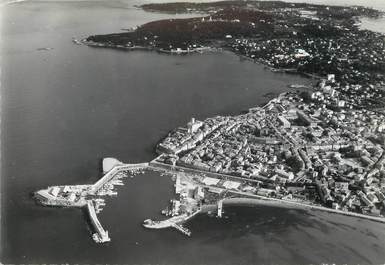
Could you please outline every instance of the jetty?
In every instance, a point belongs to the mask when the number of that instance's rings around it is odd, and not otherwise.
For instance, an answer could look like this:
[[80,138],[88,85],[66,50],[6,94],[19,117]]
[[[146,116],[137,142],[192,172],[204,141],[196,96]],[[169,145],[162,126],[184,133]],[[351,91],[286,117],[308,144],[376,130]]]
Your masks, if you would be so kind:
[[201,208],[191,214],[183,214],[171,217],[171,218],[165,220],[159,221],[154,221],[150,219],[146,219],[143,223],[144,228],[155,229],[162,229],[172,227],[183,233],[183,234],[187,236],[191,236],[191,231],[187,228],[183,226],[183,224],[196,215],[201,212]]
[[95,231],[94,235],[93,233],[93,238],[96,242],[100,243],[109,242],[110,240],[108,233],[108,231],[104,230],[98,219],[96,214],[94,205],[93,201],[88,201],[87,204],[87,210],[89,215],[90,221]]
[[187,228],[181,225],[182,224],[177,224],[176,223],[172,224],[172,226],[173,227],[184,234],[188,236],[191,236],[191,231]]

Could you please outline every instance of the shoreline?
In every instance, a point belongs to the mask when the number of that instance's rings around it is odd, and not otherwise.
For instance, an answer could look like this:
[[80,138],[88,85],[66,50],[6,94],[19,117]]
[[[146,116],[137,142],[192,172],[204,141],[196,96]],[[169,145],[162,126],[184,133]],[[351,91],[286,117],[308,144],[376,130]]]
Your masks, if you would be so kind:
[[[290,201],[283,200],[270,198],[253,198],[236,197],[232,198],[228,198],[222,200],[224,205],[239,206],[260,206],[281,208],[299,210],[305,210],[310,212],[315,211],[322,211],[350,217],[354,217],[373,221],[383,223],[385,224],[385,218],[378,217],[365,215],[357,213],[341,211],[328,208],[320,206],[308,205]],[[201,207],[205,207],[198,213],[206,213],[213,210],[217,209],[217,204],[208,204]]]
[[270,65],[262,59],[258,59],[252,58],[244,54],[237,52],[232,51],[232,50],[225,47],[214,47],[210,46],[188,50],[167,50],[160,48],[148,46],[134,46],[130,47],[121,45],[106,44],[89,41],[83,39],[79,41],[75,40],[80,43],[77,45],[85,45],[89,47],[98,48],[103,48],[120,50],[129,51],[139,51],[156,52],[160,54],[175,55],[188,55],[208,53],[213,53],[230,52],[240,57],[241,58],[262,66],[266,69],[274,73],[292,74],[302,76],[311,79],[320,80],[325,77],[314,74],[299,71],[293,68],[276,68]]
[[[253,194],[249,194],[244,192],[239,192],[232,190],[226,190],[231,194],[237,195],[243,197],[228,198],[224,198],[223,201],[224,204],[231,203],[235,204],[242,203],[250,203],[256,205],[262,205],[266,206],[287,208],[294,209],[298,209],[314,211],[315,210],[353,217],[379,222],[385,224],[385,217],[367,215],[353,212],[339,210],[325,207],[321,205],[306,204],[304,203],[293,201],[274,198]],[[177,170],[173,171],[165,166],[168,166],[157,162],[153,163],[155,159],[149,163],[149,169],[156,169],[167,173],[176,174],[180,171]],[[200,213],[204,213],[211,210],[216,208],[218,206],[215,204],[208,204],[200,206],[204,208],[198,212]],[[195,173],[198,174],[196,170],[187,168],[183,168],[183,172],[187,172],[190,170]],[[209,174],[214,174],[211,172],[206,172],[200,171],[200,173]],[[210,188],[210,186],[203,186],[204,187]],[[183,167],[177,167],[180,169]],[[218,178],[216,175],[214,178]]]
[[75,39],[76,43],[75,44],[85,45],[90,47],[99,48],[106,48],[122,50],[131,51],[150,51],[157,52],[162,54],[183,55],[212,52],[221,52],[225,49],[219,48],[208,46],[186,50],[167,50],[160,48],[148,46],[129,46],[109,44],[93,42],[94,41],[88,41],[85,39],[80,40],[80,41]]
[[261,205],[271,207],[276,207],[290,209],[304,210],[317,211],[322,211],[342,215],[364,219],[373,221],[383,223],[385,224],[385,218],[378,217],[361,214],[357,213],[338,210],[333,209],[320,206],[303,204],[292,201],[282,200],[277,199],[277,200],[270,198],[265,199],[251,198],[232,198],[228,199],[224,199],[223,204],[237,205],[248,204],[257,205]]
[[[176,209],[178,209],[176,215],[170,218],[160,221],[154,221],[147,219],[150,222],[144,224],[145,227],[158,229],[168,227],[173,227],[188,235],[191,233],[178,226],[184,223],[197,214],[208,212],[217,208],[219,217],[220,216],[222,204],[239,206],[246,205],[257,205],[269,207],[280,207],[290,209],[321,211],[359,218],[365,219],[381,223],[385,223],[385,217],[381,216],[375,216],[354,212],[357,209],[351,209],[354,211],[338,210],[343,208],[338,205],[333,208],[327,208],[325,203],[317,205],[306,199],[300,200],[288,200],[283,197],[269,194],[262,195],[256,192],[246,191],[235,188],[227,188],[225,189],[216,187],[222,192],[227,192],[235,197],[232,198],[216,198],[215,204],[209,204],[205,205],[195,204],[195,211],[193,214],[184,212],[181,215],[179,211],[180,202]],[[211,46],[198,45],[193,48],[170,48],[162,48],[152,44],[134,45],[130,42],[126,44],[107,43],[92,41],[92,38],[78,40],[74,38],[73,41],[75,44],[98,48],[108,48],[132,51],[151,51],[159,53],[174,55],[182,55],[211,52],[229,52],[260,65],[271,72],[301,75],[318,80],[324,78],[317,74],[304,72],[299,68],[285,68],[273,67],[277,64],[269,63],[268,59],[250,57],[247,53],[243,54],[226,47],[221,48],[210,45]],[[211,176],[218,179],[230,179],[240,182],[260,182],[260,180],[245,179],[245,178],[232,173],[224,174],[214,173],[207,169],[197,170],[188,166],[176,166],[173,164],[172,168],[162,162],[158,162],[156,158],[145,165],[145,169],[152,169],[167,172],[178,175],[179,171],[184,171],[190,174],[200,173]],[[106,174],[100,179],[92,185],[90,189],[79,194],[74,191],[72,195],[84,198],[88,195],[117,195],[111,190],[110,194],[105,193],[101,194],[98,190],[103,190],[105,186],[110,185],[110,181],[120,172],[120,167],[125,168],[124,164],[120,165],[116,164],[109,170],[104,170]],[[57,188],[50,193],[56,193],[53,197],[48,192],[39,194],[53,204],[68,204],[71,199],[63,198],[57,196]],[[108,232],[103,230],[97,222],[94,225],[99,231],[100,238],[108,238]],[[275,96],[266,104],[260,104],[259,108],[266,108],[274,100],[281,97],[284,93]],[[211,189],[216,185],[199,183],[195,187]],[[261,180],[261,176],[257,176]],[[74,202],[71,206],[75,206]]]

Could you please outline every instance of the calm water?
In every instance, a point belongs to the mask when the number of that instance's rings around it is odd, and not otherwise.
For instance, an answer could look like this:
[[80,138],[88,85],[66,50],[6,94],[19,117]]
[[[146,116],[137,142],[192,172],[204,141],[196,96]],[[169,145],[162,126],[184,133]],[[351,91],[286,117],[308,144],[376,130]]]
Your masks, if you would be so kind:
[[[2,6],[1,27],[1,95],[2,117],[1,123],[2,177],[2,263],[75,263],[178,264],[298,264],[327,262],[368,264],[384,262],[385,225],[340,216],[263,207],[226,208],[227,218],[219,220],[209,216],[199,216],[188,224],[193,232],[192,238],[186,238],[173,230],[153,231],[142,229],[141,222],[148,217],[156,217],[174,195],[171,179],[152,172],[127,180],[125,186],[120,188],[118,197],[111,200],[100,215],[102,223],[110,232],[112,243],[103,246],[97,245],[91,240],[82,212],[74,209],[57,209],[37,206],[29,196],[32,191],[51,185],[92,183],[100,177],[100,159],[109,155],[127,162],[148,161],[154,157],[154,145],[171,129],[183,125],[193,116],[201,119],[218,114],[234,114],[267,101],[266,92],[280,93],[287,90],[287,83],[306,83],[312,81],[291,75],[274,74],[257,65],[229,53],[186,56],[170,56],[147,52],[124,52],[115,50],[91,48],[72,44],[71,38],[101,33],[118,32],[122,29],[169,16],[143,12],[132,7],[133,1],[66,2],[32,1]],[[37,50],[44,47],[54,48],[47,51]]]

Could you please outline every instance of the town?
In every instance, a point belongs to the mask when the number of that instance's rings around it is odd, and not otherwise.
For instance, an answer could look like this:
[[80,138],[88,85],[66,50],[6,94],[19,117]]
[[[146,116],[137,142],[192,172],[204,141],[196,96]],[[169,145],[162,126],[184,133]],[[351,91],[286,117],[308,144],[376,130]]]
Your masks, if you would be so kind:
[[74,38],[75,44],[132,50],[142,49],[174,54],[187,54],[197,52],[228,50],[268,67],[271,71],[301,74],[313,79],[315,86],[291,85],[299,90],[281,94],[263,106],[256,106],[237,116],[219,116],[198,120],[194,118],[184,126],[171,131],[156,147],[158,156],[149,163],[135,164],[124,164],[114,159],[105,159],[103,165],[105,175],[93,185],[56,186],[38,191],[35,196],[42,205],[87,208],[94,232],[93,237],[96,242],[102,243],[110,240],[108,232],[103,229],[96,216],[104,204],[103,195],[115,196],[114,185],[124,184],[120,179],[139,170],[155,170],[174,177],[176,196],[162,212],[168,218],[160,221],[145,219],[143,227],[156,229],[172,227],[190,237],[191,231],[182,225],[197,214],[217,210],[217,216],[221,218],[224,203],[243,199],[258,203],[267,203],[326,211],[384,222],[385,202],[385,35],[358,28],[362,16],[377,18],[383,15],[380,11],[362,7],[348,7],[287,3],[276,1],[223,1],[206,3],[147,4],[139,7],[148,12],[197,13],[201,17],[154,21],[132,29],[124,33],[91,36],[80,41]]
[[243,191],[246,184],[248,193],[267,197],[300,202],[305,204],[318,205],[338,210],[376,216],[383,216],[385,209],[385,155],[384,151],[385,137],[385,115],[379,112],[355,107],[356,102],[346,100],[334,75],[330,74],[327,79],[320,81],[315,91],[297,93],[289,92],[281,95],[264,106],[250,109],[248,113],[235,116],[219,116],[201,121],[193,119],[188,123],[186,128],[179,128],[173,131],[158,145],[157,149],[161,156],[156,161],[174,166],[216,174],[220,179],[236,177],[240,181],[226,188],[235,191]]

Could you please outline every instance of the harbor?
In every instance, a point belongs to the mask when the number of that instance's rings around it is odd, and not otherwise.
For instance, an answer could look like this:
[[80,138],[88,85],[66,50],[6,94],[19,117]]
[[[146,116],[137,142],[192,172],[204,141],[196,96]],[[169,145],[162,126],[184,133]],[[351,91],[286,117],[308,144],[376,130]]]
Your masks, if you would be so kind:
[[175,192],[177,199],[170,200],[170,206],[160,212],[164,215],[170,218],[163,220],[156,220],[148,219],[144,220],[143,225],[145,228],[152,229],[158,229],[173,228],[185,235],[190,237],[192,233],[185,225],[195,216],[201,213],[207,213],[213,204],[217,209],[217,217],[221,218],[223,211],[223,199],[220,199],[219,194],[214,194],[207,188],[196,180],[197,176],[193,174],[182,172],[184,171],[171,171],[167,172],[164,167],[155,167],[160,165],[158,164],[149,164],[154,169],[164,171],[166,175],[172,175],[175,180]]
[[256,204],[262,204],[266,203],[294,208],[326,211],[368,219],[379,222],[384,222],[383,218],[327,208],[317,205],[281,198],[273,198],[261,193],[263,189],[256,190],[253,186],[254,181],[246,181],[239,177],[198,170],[179,166],[172,166],[159,162],[161,155],[149,163],[125,164],[113,158],[103,158],[103,177],[93,184],[81,185],[52,186],[35,192],[34,196],[39,203],[46,206],[86,208],[92,233],[92,239],[97,243],[103,243],[111,241],[108,231],[104,229],[97,216],[106,204],[103,196],[117,196],[117,192],[113,187],[124,185],[123,178],[142,173],[146,169],[160,172],[164,175],[172,176],[175,181],[175,192],[176,198],[171,200],[169,206],[160,212],[168,218],[162,220],[145,219],[142,226],[149,229],[158,229],[173,228],[190,238],[192,232],[186,225],[191,218],[200,213],[210,212],[215,209],[217,218],[222,218],[224,203],[241,201]]
[[148,163],[132,164],[125,164],[113,158],[105,158],[103,161],[103,170],[104,176],[93,184],[85,185],[79,185],[51,186],[45,189],[40,190],[34,193],[35,199],[41,204],[45,206],[66,207],[73,207],[85,209],[88,216],[92,232],[92,238],[95,242],[100,243],[108,242],[111,240],[109,236],[108,231],[104,229],[97,217],[97,214],[100,213],[105,205],[104,196],[116,196],[117,192],[113,189],[116,186],[124,185],[122,178],[142,173],[148,166]]

